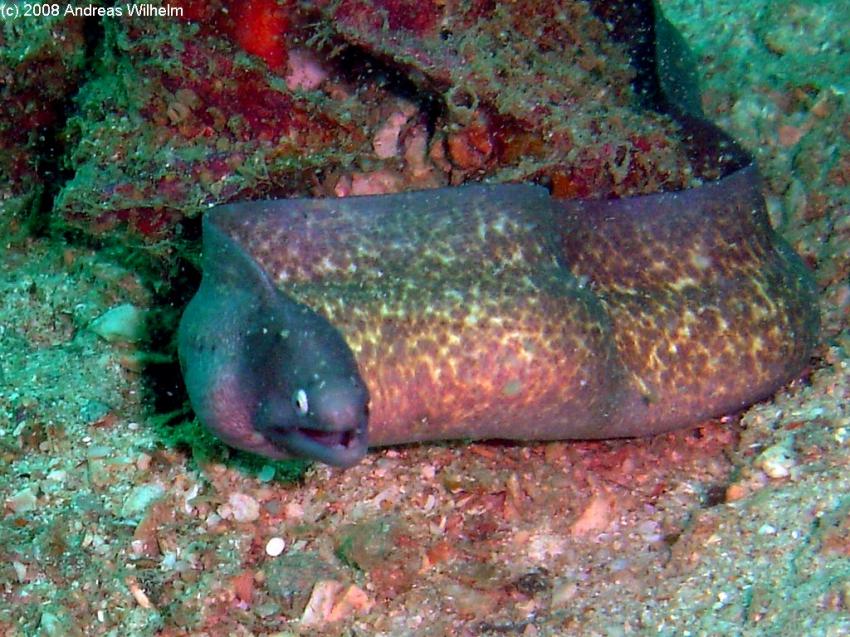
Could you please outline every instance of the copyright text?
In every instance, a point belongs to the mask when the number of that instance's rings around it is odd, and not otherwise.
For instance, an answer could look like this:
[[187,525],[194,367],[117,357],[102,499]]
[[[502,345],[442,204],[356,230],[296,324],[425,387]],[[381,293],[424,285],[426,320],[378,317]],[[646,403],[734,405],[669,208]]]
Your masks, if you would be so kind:
[[65,17],[69,16],[80,17],[183,17],[183,7],[168,4],[162,5],[156,5],[148,3],[128,3],[121,5],[105,7],[88,4],[64,3],[36,3],[25,2],[21,3],[0,3],[0,19],[5,20],[50,17]]

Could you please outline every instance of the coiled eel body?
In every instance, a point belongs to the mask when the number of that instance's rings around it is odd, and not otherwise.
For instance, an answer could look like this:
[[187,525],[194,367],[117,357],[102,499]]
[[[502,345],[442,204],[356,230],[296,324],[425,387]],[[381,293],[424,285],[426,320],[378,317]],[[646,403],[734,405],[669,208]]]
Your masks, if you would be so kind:
[[204,274],[200,289],[185,311],[178,333],[178,347],[190,400],[200,420],[229,444],[268,457],[307,456],[341,467],[357,463],[368,447],[453,438],[536,440],[605,438],[648,435],[690,425],[739,409],[769,395],[802,371],[817,339],[816,287],[802,262],[770,228],[755,167],[748,164],[723,178],[689,190],[612,200],[557,201],[542,187],[530,185],[475,185],[388,195],[331,199],[297,199],[226,204],[209,211],[204,220]]

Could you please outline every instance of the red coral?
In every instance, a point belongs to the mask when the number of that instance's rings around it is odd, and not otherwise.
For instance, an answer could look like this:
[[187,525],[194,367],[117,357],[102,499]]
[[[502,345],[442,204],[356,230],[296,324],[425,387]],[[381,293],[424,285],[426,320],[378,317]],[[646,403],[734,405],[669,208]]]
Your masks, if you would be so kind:
[[180,5],[184,11],[184,19],[202,24],[202,30],[220,32],[245,51],[263,59],[271,70],[280,74],[285,73],[287,67],[288,55],[286,36],[290,26],[289,16],[291,9],[288,3],[273,0],[181,0]]
[[286,7],[278,4],[275,0],[240,0],[230,3],[234,24],[232,34],[233,39],[242,49],[263,59],[272,71],[279,73],[285,71],[288,57],[284,36],[289,26],[288,11]]

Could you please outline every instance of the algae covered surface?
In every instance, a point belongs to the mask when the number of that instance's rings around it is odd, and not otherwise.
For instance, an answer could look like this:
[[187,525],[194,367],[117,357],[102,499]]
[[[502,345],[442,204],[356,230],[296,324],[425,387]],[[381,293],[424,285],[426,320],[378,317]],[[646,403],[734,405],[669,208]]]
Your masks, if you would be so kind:
[[[177,316],[196,283],[197,221],[208,205],[240,198],[389,192],[482,180],[537,180],[563,196],[624,195],[690,185],[692,177],[674,122],[633,108],[626,58],[583,2],[480,4],[440,19],[445,2],[247,2],[248,12],[225,2],[183,2],[187,17],[5,19],[0,43],[0,635],[57,635],[850,635],[850,192],[849,17],[843,2],[661,2],[697,59],[705,113],[755,153],[773,223],[814,270],[821,293],[822,337],[808,371],[765,403],[695,429],[646,439],[600,443],[434,444],[379,450],[348,471],[300,463],[269,463],[230,451],[199,429],[186,405],[171,342]],[[239,26],[271,23],[287,35],[285,50],[246,45]],[[539,81],[528,91],[516,89],[522,60]]]

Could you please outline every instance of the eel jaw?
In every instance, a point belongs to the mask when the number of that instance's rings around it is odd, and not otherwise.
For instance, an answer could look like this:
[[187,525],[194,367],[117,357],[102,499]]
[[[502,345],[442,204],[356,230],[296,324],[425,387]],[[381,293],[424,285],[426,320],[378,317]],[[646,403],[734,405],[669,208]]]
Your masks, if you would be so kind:
[[331,466],[344,468],[356,465],[365,455],[368,447],[367,420],[365,416],[355,427],[334,430],[322,429],[313,429],[300,427],[283,430],[277,429],[265,432],[265,436],[272,444],[291,455],[320,461]]

